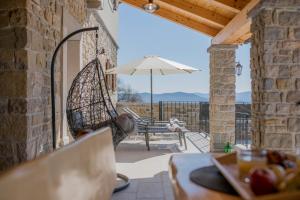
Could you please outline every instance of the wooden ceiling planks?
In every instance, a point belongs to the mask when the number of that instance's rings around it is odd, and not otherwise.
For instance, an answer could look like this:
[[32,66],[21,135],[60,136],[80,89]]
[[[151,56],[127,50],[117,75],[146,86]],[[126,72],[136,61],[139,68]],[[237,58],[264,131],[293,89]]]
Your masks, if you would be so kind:
[[251,20],[247,17],[248,12],[260,2],[260,0],[253,0],[245,6],[231,21],[229,24],[212,39],[212,43],[215,44],[238,44],[249,39],[251,37],[250,30]]
[[[182,10],[180,10],[174,6],[169,6],[164,3],[165,2],[156,1],[156,2],[160,7],[160,9],[159,9],[154,13],[153,14],[164,18],[176,23],[180,24],[192,29],[203,33],[207,35],[212,37],[216,35],[222,29],[220,28],[216,28],[212,26],[208,26],[208,25],[187,15],[182,14]],[[143,9],[143,5],[149,1],[146,0],[123,0],[121,1],[130,5],[138,8]]]
[[[234,44],[241,43],[248,39],[251,36],[250,31],[250,21],[247,17],[247,12],[260,0],[153,0],[161,7],[153,14],[169,20],[207,35],[213,37],[212,44]],[[123,2],[135,7],[142,9],[144,5],[149,1],[147,0],[120,0]]]
[[225,9],[231,10],[233,12],[238,13],[251,1],[249,0],[212,0],[212,4],[213,3],[217,4]]
[[211,20],[207,20],[206,18],[202,17],[200,17],[190,12],[188,12],[185,10],[179,8],[173,5],[168,4],[162,1],[157,2],[157,3],[160,7],[165,9],[172,13],[177,13],[175,14],[183,16],[194,21],[202,24],[215,29],[219,31],[224,28],[224,26],[217,23],[212,22]]
[[231,19],[237,14],[235,10],[233,13],[232,9],[228,9],[224,8],[224,5],[220,3],[217,3],[213,0],[183,0],[186,2],[193,5],[197,5],[213,12],[218,13],[218,14],[226,17],[230,19]]
[[230,21],[231,19],[226,16],[221,15],[213,11],[207,9],[196,4],[191,4],[187,1],[177,0],[160,0],[160,2],[162,2],[166,3],[171,6],[173,6],[186,12],[190,13],[207,21],[221,27],[222,28],[226,26]]

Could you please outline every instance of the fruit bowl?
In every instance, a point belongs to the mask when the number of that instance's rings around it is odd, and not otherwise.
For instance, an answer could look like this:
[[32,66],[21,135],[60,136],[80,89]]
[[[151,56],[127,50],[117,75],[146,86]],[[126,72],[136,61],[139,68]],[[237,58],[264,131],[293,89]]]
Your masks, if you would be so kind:
[[[235,189],[240,195],[243,199],[248,200],[254,200],[252,199],[259,200],[300,200],[300,190],[294,190],[286,192],[282,191],[283,192],[275,192],[270,194],[258,195],[256,190],[255,193],[249,182],[241,179],[239,172],[239,168],[238,164],[237,153],[235,152],[233,153],[224,155],[216,158],[212,158],[213,163],[215,164],[223,175],[228,181]],[[262,180],[266,181],[264,185],[269,183],[265,180],[260,177],[267,176],[269,181],[272,182],[274,178],[273,176],[268,177],[270,173],[264,171],[259,171],[254,174],[254,178],[260,183]],[[292,160],[295,159],[292,155],[288,157]],[[275,188],[269,187],[268,190],[272,191]],[[259,185],[258,183],[258,187],[262,187]]]

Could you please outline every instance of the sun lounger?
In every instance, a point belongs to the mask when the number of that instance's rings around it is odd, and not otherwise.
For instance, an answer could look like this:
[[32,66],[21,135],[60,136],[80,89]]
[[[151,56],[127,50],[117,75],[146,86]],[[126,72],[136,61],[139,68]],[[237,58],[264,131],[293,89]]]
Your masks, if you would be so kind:
[[127,113],[131,114],[135,120],[137,125],[137,129],[138,133],[144,134],[145,138],[146,144],[148,151],[150,150],[149,139],[149,133],[167,133],[174,132],[178,133],[178,137],[181,147],[182,145],[182,138],[184,141],[185,149],[187,149],[185,134],[186,132],[190,132],[183,126],[185,126],[185,122],[180,121],[176,120],[170,121],[151,121],[151,119],[147,118],[141,117],[136,113],[127,107],[126,107],[122,109]]

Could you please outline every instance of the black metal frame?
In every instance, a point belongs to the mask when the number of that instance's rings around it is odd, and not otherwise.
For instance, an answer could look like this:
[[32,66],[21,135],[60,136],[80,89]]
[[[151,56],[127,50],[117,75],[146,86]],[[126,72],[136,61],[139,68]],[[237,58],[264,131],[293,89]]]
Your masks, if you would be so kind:
[[173,117],[185,122],[186,124],[186,128],[191,131],[194,132],[203,132],[208,133],[209,131],[209,103],[207,102],[191,101],[159,101],[159,114],[160,120],[167,120]]
[[[199,102],[177,101],[159,101],[159,120],[167,120],[173,117],[186,122],[186,128],[194,132],[205,133],[209,134],[209,102]],[[236,106],[235,117],[235,139],[236,139],[235,143],[245,145],[247,146],[251,144],[251,137],[250,133],[251,121],[251,111],[248,103],[238,103],[234,106]]]
[[57,46],[52,57],[51,64],[51,97],[52,115],[52,137],[53,147],[54,151],[56,148],[56,125],[55,100],[55,75],[54,77],[55,69],[55,62],[57,55],[58,52],[61,46],[70,38],[77,34],[84,32],[91,31],[95,31],[99,30],[99,27],[88,27],[90,28],[85,28],[77,30],[69,34],[65,37],[60,42]]
[[[53,150],[57,149],[56,148],[56,116],[55,109],[56,111],[55,104],[55,62],[58,52],[63,44],[70,38],[77,34],[90,31],[96,31],[96,55],[98,54],[98,50],[97,43],[98,35],[97,31],[99,30],[99,27],[90,27],[88,28],[83,28],[75,31],[69,34],[60,41],[60,42],[55,49],[51,60],[51,91],[52,121],[52,134]],[[113,192],[115,193],[120,191],[126,188],[130,185],[130,181],[128,177],[122,174],[117,173],[117,177],[123,180],[124,184],[120,186],[115,188]],[[120,129],[123,129],[122,128],[118,126],[119,125],[113,121],[115,120],[112,120],[115,126],[116,126]],[[104,82],[104,86],[107,91],[107,86],[106,82]],[[112,106],[113,112],[117,113],[114,107]],[[115,118],[115,116],[111,116],[111,113],[108,112],[111,118]],[[109,96],[109,104],[113,105],[112,104],[112,103]],[[100,69],[103,74],[103,70],[101,67]],[[98,75],[100,76],[100,72],[98,71]],[[102,86],[100,82],[100,86],[102,89]],[[103,92],[101,88],[101,92],[103,95]],[[97,70],[100,70],[99,69],[97,66]],[[107,107],[106,103],[108,102],[104,102]]]
[[251,117],[249,113],[241,112],[236,112],[235,115],[235,120],[236,118],[235,125],[235,143],[237,144],[241,144],[246,146],[251,145],[251,137],[249,129],[249,125],[251,124]]

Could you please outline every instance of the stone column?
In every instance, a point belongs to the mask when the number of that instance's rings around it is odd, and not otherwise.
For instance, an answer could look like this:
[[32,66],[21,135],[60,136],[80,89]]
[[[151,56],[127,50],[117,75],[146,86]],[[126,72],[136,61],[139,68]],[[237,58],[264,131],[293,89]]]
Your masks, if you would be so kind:
[[229,141],[232,145],[235,141],[235,79],[235,49],[238,47],[235,45],[213,45],[207,50],[210,54],[210,111],[209,113],[210,117],[209,121],[210,125],[210,130],[211,142],[210,147],[212,152],[223,151],[224,145]]
[[[50,94],[50,63],[53,53],[55,47],[61,39],[61,28],[62,13],[63,9],[69,11],[80,23],[84,22],[86,15],[86,1],[58,1],[46,0],[41,1],[33,0],[11,0],[0,2],[0,113],[0,171],[24,161],[33,159],[52,150],[52,138]],[[60,126],[60,121],[61,103],[60,99],[61,83],[61,63],[58,55],[55,74],[56,84],[55,88],[56,92],[57,124],[57,130]]]
[[252,45],[251,50],[251,65],[252,87],[252,122],[253,146],[258,147],[291,151],[295,150],[295,146],[300,147],[300,105],[296,105],[300,100],[300,9],[299,11],[300,1],[284,0],[264,0],[248,14],[252,19],[251,31],[253,34],[251,40]]
[[31,147],[26,144],[31,143],[27,134],[29,127],[30,116],[26,115],[30,108],[28,98],[27,98],[29,78],[27,72],[28,67],[27,62],[30,59],[29,55],[25,49],[28,48],[28,41],[31,36],[27,33],[26,24],[26,12],[25,8],[26,2],[25,0],[19,0],[18,4],[14,1],[3,1],[0,5],[0,13],[1,11],[0,24],[0,171],[5,169],[27,158],[29,153],[33,151]]

